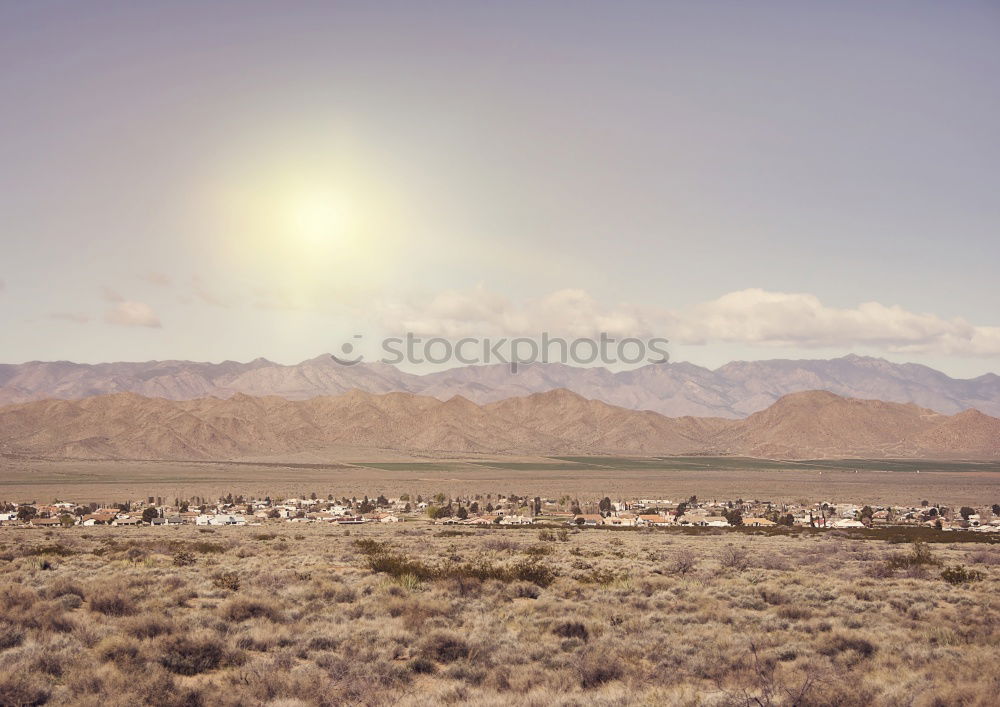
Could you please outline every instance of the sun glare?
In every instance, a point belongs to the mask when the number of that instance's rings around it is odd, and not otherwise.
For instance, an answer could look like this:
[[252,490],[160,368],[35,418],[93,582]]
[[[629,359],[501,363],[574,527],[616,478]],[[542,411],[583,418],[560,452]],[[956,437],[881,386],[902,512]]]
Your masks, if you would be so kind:
[[335,245],[350,237],[350,226],[345,199],[333,193],[320,190],[312,190],[293,195],[286,207],[287,213],[280,215],[280,220],[286,221],[289,234],[301,240],[305,245]]

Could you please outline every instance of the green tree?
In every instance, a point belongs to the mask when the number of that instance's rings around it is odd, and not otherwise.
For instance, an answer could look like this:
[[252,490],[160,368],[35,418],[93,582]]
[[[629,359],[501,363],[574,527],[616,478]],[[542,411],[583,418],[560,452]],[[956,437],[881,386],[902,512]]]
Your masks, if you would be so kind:
[[143,510],[142,515],[142,520],[147,523],[150,523],[153,519],[159,517],[156,509],[152,507],[148,507]]
[[23,522],[29,521],[37,516],[37,511],[34,506],[28,505],[23,505],[18,508],[17,514],[17,518]]

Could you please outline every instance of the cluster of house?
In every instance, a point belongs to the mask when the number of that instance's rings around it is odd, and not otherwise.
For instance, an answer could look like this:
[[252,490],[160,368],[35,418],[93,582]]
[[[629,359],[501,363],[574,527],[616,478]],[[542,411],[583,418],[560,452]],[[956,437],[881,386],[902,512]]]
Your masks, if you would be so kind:
[[0,504],[0,524],[36,526],[89,526],[258,525],[271,522],[352,524],[387,523],[421,519],[444,525],[529,525],[537,522],[560,523],[579,527],[686,526],[717,527],[803,526],[826,529],[913,525],[923,525],[945,530],[1000,531],[1000,506],[950,508],[924,501],[913,507],[868,506],[850,503],[780,504],[764,501],[699,501],[695,496],[679,503],[666,499],[637,499],[613,502],[607,497],[581,504],[578,500],[494,495],[447,499],[442,493],[430,499],[405,495],[391,499],[381,495],[375,500],[320,498],[313,494],[307,499],[246,499],[230,496],[211,503],[202,499],[168,504],[157,498],[105,507],[68,502]]
[[780,525],[826,529],[873,528],[884,526],[921,525],[946,530],[968,530],[984,532],[1000,532],[1000,505],[979,508],[963,507],[957,509],[933,505],[924,500],[919,506],[899,507],[861,505],[851,503],[779,504],[763,501],[722,501],[700,502],[694,497],[686,501],[675,503],[665,499],[642,499],[634,501],[612,503],[604,499],[605,506],[596,513],[580,513],[572,516],[568,522],[581,526],[635,526],[768,527]]

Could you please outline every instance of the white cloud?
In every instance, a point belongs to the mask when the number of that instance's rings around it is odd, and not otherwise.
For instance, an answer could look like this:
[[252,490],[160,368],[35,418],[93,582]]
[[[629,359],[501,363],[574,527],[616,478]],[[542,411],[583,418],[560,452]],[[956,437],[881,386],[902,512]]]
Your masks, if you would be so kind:
[[144,303],[128,301],[121,301],[105,313],[105,321],[110,324],[122,326],[138,327],[161,328],[161,320],[150,306]]
[[934,352],[954,355],[983,356],[1000,354],[1000,327],[973,325],[962,319],[946,319],[930,313],[915,313],[898,306],[869,301],[847,309],[825,306],[816,295],[749,289],[730,293],[687,309],[671,309],[623,304],[610,307],[601,305],[583,290],[567,289],[519,304],[479,286],[471,290],[442,292],[428,299],[384,302],[376,305],[377,315],[388,330],[454,337],[468,335],[534,336],[544,331],[563,336],[593,336],[603,331],[615,336],[660,336],[681,344],[703,344],[711,342],[733,342],[764,346],[780,346],[848,348],[861,345],[891,352]]
[[760,289],[749,289],[728,294],[678,314],[674,339],[683,343],[705,343],[711,341],[722,341],[781,346],[822,347],[840,347],[864,345],[895,352],[934,352],[963,355],[992,355],[1000,353],[1000,327],[975,326],[962,319],[946,319],[930,313],[915,313],[896,305],[866,302],[851,308],[838,308],[826,306],[812,294],[772,292]]

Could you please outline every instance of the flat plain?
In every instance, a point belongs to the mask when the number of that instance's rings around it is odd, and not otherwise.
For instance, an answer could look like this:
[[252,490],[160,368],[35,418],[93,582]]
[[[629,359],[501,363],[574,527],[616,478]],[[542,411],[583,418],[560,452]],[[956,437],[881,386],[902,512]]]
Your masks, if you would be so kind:
[[248,496],[299,497],[311,493],[353,496],[444,493],[450,496],[489,493],[558,497],[567,494],[575,498],[626,497],[752,499],[793,502],[835,500],[839,502],[902,505],[918,504],[922,500],[959,505],[974,505],[1000,497],[1000,462],[956,462],[921,460],[816,460],[796,462],[724,457],[634,458],[606,457],[548,458],[372,458],[353,455],[334,463],[268,461],[248,462],[85,461],[0,458],[0,501],[71,499],[78,502],[105,502],[159,496],[166,498],[215,497],[229,493]]

